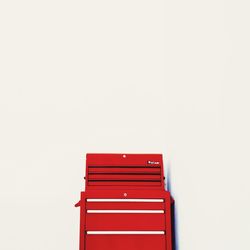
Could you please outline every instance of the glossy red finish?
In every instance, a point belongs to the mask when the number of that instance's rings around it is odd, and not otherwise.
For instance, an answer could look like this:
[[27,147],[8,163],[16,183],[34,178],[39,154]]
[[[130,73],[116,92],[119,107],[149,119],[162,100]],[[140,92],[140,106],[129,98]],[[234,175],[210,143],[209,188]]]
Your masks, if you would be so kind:
[[152,250],[172,250],[171,208],[171,200],[170,193],[165,190],[163,163],[161,154],[87,154],[86,165],[86,173],[85,192],[81,192],[81,200],[75,205],[80,207],[80,250]]

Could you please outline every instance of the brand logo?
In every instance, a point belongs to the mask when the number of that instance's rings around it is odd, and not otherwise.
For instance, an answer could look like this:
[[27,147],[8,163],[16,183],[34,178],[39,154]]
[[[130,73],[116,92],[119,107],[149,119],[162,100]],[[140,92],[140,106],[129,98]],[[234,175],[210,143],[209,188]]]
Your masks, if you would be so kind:
[[148,164],[160,164],[160,162],[158,161],[147,161]]

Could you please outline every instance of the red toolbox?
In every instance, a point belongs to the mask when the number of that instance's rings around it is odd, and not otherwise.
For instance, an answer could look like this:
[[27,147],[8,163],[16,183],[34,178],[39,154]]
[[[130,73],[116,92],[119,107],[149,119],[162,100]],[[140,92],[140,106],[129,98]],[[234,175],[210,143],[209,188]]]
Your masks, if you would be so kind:
[[86,177],[85,192],[81,192],[81,200],[75,205],[80,207],[80,250],[172,250],[171,206],[171,200],[170,193],[165,188],[162,154],[87,154],[86,159]]

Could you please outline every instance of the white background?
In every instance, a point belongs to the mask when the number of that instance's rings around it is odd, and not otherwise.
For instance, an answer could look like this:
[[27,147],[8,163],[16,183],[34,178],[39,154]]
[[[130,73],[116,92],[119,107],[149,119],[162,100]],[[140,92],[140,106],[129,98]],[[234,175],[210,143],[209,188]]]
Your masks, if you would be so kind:
[[0,193],[0,250],[69,250],[78,249],[79,210],[72,205],[79,200],[79,193],[83,189],[84,155],[89,152],[163,153],[170,167],[172,191],[177,203],[179,250],[209,250],[213,249],[238,250],[250,249],[249,236],[250,232],[249,143],[250,138],[249,99],[250,69],[249,1],[214,0],[206,1],[119,0],[65,1],[52,0],[32,1],[3,0],[0,4]]

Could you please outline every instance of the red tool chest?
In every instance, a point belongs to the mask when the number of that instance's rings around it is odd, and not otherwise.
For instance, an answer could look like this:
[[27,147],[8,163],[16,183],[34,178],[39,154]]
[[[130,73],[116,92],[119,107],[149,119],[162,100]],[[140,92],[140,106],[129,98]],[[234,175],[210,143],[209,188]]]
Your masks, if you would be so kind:
[[162,154],[87,154],[86,159],[86,171],[85,192],[81,192],[81,200],[75,205],[80,207],[80,250],[172,250],[171,206],[171,200],[170,193],[165,190],[164,176]]

